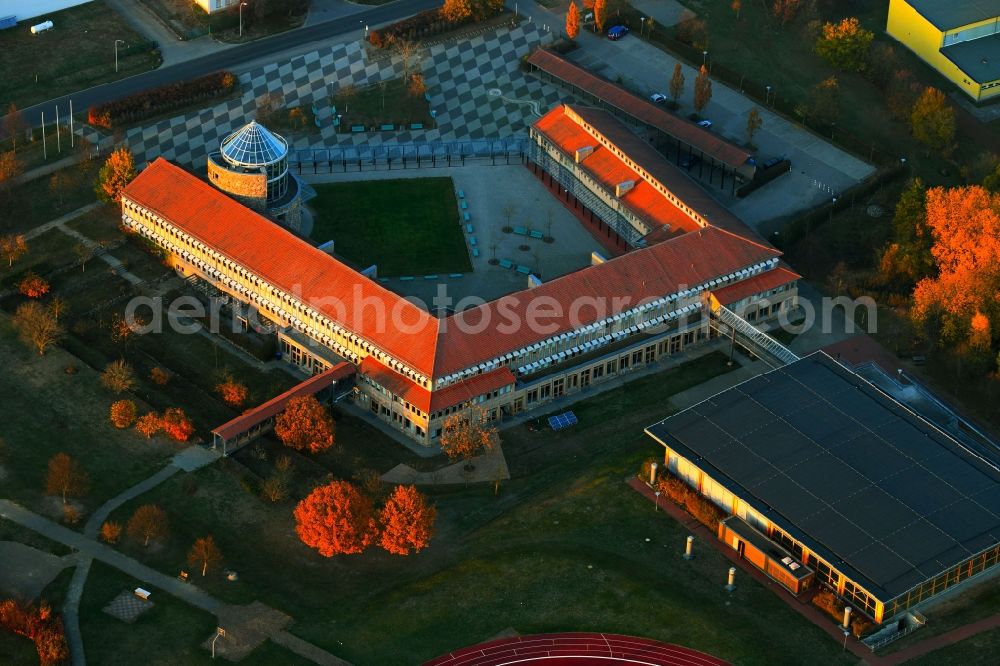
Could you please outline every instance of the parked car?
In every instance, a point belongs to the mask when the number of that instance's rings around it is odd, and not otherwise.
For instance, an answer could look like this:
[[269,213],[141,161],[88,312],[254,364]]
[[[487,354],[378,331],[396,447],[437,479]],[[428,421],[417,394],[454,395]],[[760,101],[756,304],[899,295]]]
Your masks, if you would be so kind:
[[629,28],[623,25],[615,25],[607,30],[607,38],[613,41],[617,41],[629,33]]
[[712,121],[705,119],[704,120],[698,121],[697,124],[700,127],[707,129],[711,129],[713,125]]
[[649,98],[651,102],[658,104],[664,103],[667,99],[666,95],[659,93],[653,93]]
[[687,170],[691,169],[699,164],[701,160],[699,156],[691,155],[685,157],[681,159],[680,164],[681,167]]
[[781,156],[777,157],[774,157],[767,160],[762,164],[762,169],[767,169],[777,165],[781,162],[785,160],[785,156]]

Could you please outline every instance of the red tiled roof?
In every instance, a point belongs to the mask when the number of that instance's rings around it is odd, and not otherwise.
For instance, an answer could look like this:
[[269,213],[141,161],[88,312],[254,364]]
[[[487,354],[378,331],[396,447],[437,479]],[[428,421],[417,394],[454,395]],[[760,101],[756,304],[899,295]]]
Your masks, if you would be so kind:
[[[299,300],[315,307],[331,319],[428,377],[433,367],[438,320],[429,313],[376,283],[177,166],[159,157],[125,188],[124,197],[156,213],[184,231],[269,282],[291,294],[299,294]],[[404,332],[385,321],[394,311],[412,329]]]
[[213,430],[212,433],[228,440],[275,416],[283,410],[288,402],[292,398],[312,395],[330,386],[336,381],[353,375],[356,371],[352,363],[343,362],[311,377],[285,392],[250,410]]
[[[658,298],[779,256],[780,252],[776,249],[715,227],[706,227],[563,276],[531,289],[522,290],[477,307],[453,315],[443,322],[433,376],[439,377],[458,371],[580,326],[592,323],[635,306],[643,301]],[[546,301],[560,306],[558,315],[538,319],[547,328],[529,327],[525,322],[538,304]],[[588,306],[573,312],[573,303],[599,302],[606,306],[600,314]],[[508,322],[522,322],[517,326],[507,326]],[[482,326],[484,320],[492,323]]]
[[780,265],[774,269],[751,277],[739,282],[712,291],[718,301],[723,305],[729,305],[750,296],[779,287],[802,277],[784,266]]
[[588,93],[642,122],[682,141],[705,154],[733,169],[743,166],[751,155],[745,150],[719,137],[689,121],[675,115],[609,81],[598,76],[572,63],[549,51],[538,49],[528,58],[528,63],[544,72]]
[[[623,204],[656,229],[667,225],[672,230],[689,231],[700,228],[699,224],[665,197],[616,155],[603,146],[570,115],[565,112],[569,109],[576,111],[567,105],[555,108],[536,122],[533,127],[545,136],[571,160],[575,159],[576,150],[589,147],[594,150],[578,163],[581,168],[613,194],[617,185],[631,180],[635,186],[620,198]],[[629,151],[629,157],[646,169],[645,161],[652,162],[648,155],[634,155]],[[662,156],[657,155],[657,161],[663,161]]]
[[515,378],[510,369],[503,367],[466,379],[433,392],[433,393],[369,355],[359,365],[360,373],[369,378],[390,392],[413,405],[427,414],[470,401],[475,398],[515,383]]

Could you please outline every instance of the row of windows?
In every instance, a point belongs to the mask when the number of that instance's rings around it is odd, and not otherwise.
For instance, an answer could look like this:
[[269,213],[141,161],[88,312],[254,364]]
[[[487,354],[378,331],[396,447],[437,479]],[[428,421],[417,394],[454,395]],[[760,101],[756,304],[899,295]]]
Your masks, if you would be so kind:
[[921,601],[941,592],[958,583],[982,572],[991,567],[996,566],[1000,557],[1000,544],[991,549],[970,558],[959,565],[929,580],[887,603],[885,617],[890,617],[913,606]]
[[468,401],[455,405],[449,407],[443,410],[435,412],[431,414],[431,419],[437,419],[455,413],[464,409],[471,404],[481,404],[487,401],[510,393],[513,389],[513,385],[507,385],[488,393],[482,394]]

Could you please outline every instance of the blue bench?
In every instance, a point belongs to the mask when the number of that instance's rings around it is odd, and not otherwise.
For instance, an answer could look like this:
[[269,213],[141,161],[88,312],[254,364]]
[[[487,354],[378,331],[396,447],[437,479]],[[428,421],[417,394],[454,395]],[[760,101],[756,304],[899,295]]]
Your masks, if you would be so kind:
[[391,124],[384,124],[380,126],[381,131],[394,131],[395,129],[395,125]]
[[453,273],[448,275],[449,278],[462,278],[464,274],[460,273]]
[[464,199],[465,197],[465,195],[464,190],[460,190],[462,189],[458,190],[458,196],[460,199]]
[[404,276],[399,278],[402,281],[412,281],[415,279],[411,276]]
[[[465,222],[469,222],[471,218],[470,219],[470,214],[467,212],[463,212],[463,219]],[[470,227],[472,226],[470,225],[466,225]],[[471,227],[469,232],[471,233]]]
[[513,233],[520,235],[527,236],[528,232],[527,228],[520,226],[514,226],[513,229]]
[[363,125],[352,125],[351,130],[354,133],[358,133],[365,132],[365,126]]
[[531,238],[539,239],[543,239],[543,234],[539,231],[535,230],[531,230],[529,234]]
[[468,205],[466,201],[464,200],[460,203],[461,207],[464,210],[468,208]]
[[434,274],[432,275],[427,275],[423,276],[425,280],[434,280],[438,279],[438,275]]
[[472,256],[476,258],[480,257],[480,253],[478,248],[472,248]]
[[522,265],[518,265],[516,269],[517,272],[520,273],[527,275],[531,273],[531,269],[526,266]]
[[476,237],[472,236],[470,238],[470,243],[472,246],[476,246],[478,244],[477,241]]
[[474,232],[473,225],[469,224],[465,224],[465,229],[467,233],[471,234]]
[[423,129],[423,124],[421,123],[411,123],[410,125],[410,129],[413,130],[419,130]]
[[500,261],[499,259],[499,265],[504,268],[506,269],[510,269],[513,267],[513,263],[509,260],[505,259],[501,259]]
[[431,100],[429,93],[425,93],[424,95],[425,101],[430,102]]

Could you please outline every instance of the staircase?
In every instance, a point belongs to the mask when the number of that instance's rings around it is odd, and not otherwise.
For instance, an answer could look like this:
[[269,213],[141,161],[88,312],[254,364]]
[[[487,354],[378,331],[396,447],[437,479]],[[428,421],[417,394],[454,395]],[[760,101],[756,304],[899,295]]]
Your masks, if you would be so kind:
[[712,315],[715,320],[725,325],[734,332],[743,346],[775,367],[780,367],[798,361],[799,357],[782,344],[741,317],[721,304],[716,304],[712,311]]

